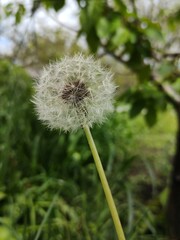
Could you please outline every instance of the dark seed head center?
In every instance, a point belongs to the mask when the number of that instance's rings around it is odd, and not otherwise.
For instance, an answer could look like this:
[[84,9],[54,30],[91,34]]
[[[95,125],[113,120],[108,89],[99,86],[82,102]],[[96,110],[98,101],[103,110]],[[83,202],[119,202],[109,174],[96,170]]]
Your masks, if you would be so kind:
[[81,101],[83,101],[85,97],[88,97],[90,93],[85,84],[86,83],[84,83],[80,81],[76,81],[71,83],[66,84],[62,92],[61,98],[67,103],[72,103],[73,105],[77,105],[81,103]]

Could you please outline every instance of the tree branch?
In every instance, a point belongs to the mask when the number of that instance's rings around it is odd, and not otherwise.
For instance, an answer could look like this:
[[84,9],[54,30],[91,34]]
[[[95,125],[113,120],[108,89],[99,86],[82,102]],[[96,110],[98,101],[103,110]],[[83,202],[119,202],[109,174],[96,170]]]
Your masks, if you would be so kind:
[[163,83],[156,79],[154,78],[156,77],[150,76],[153,78],[151,79],[154,84],[155,85],[157,86],[159,90],[165,94],[171,104],[176,108],[178,107],[179,109],[180,103],[180,94],[179,94],[167,83]]
[[[164,83],[158,80],[151,74],[151,81],[160,91],[164,93],[170,103],[177,109],[178,108],[179,110],[180,106],[180,94],[177,93],[168,83]],[[128,67],[128,63],[122,59],[122,55],[125,53],[123,52],[119,55],[117,55],[113,52],[109,51],[106,47],[108,47],[101,44],[102,48],[103,46],[104,54],[107,54],[111,56],[115,59],[124,64]],[[137,74],[136,71],[135,74]]]
[[176,58],[180,57],[180,53],[178,52],[176,53],[165,53],[164,52],[163,57],[167,57]]

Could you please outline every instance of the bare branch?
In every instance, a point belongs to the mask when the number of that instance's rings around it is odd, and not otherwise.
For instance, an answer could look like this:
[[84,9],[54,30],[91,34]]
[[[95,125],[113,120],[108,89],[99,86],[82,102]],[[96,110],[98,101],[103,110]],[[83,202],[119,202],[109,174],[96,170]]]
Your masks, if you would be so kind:
[[178,107],[179,109],[180,103],[180,94],[179,94],[167,83],[163,83],[160,81],[156,79],[152,76],[152,79],[151,79],[153,83],[157,86],[159,90],[165,94],[171,104],[176,108]]
[[178,52],[176,53],[164,53],[163,56],[165,57],[176,58],[180,57],[180,53]]

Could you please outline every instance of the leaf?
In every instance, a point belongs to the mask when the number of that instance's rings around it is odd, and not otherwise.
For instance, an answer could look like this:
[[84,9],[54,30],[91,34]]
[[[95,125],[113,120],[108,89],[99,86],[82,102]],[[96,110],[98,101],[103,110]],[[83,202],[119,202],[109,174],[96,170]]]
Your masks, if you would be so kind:
[[103,10],[105,2],[106,1],[102,1],[93,0],[89,1],[87,7],[88,5],[87,11],[89,19],[96,24],[97,24],[98,19],[101,17]]
[[61,0],[57,1],[54,1],[53,6],[56,11],[60,10],[64,5],[65,4],[65,0]]
[[99,39],[96,33],[96,32],[95,28],[91,28],[87,34],[86,38],[89,46],[91,50],[91,51],[95,53],[97,51],[99,44]]
[[65,4],[65,0],[50,0],[52,1],[46,0],[42,0],[42,2],[46,8],[46,9],[53,8],[54,8],[55,11],[57,11],[61,9]]
[[116,32],[119,28],[123,27],[123,26],[120,19],[119,20],[119,15],[118,17],[115,15],[109,15],[109,19],[106,17],[101,17],[98,22],[96,28],[98,36],[104,38],[109,37]]
[[178,9],[176,13],[170,15],[167,20],[169,28],[171,29],[169,30],[176,31],[178,26],[179,26],[180,18],[180,9]]
[[171,75],[174,69],[174,65],[172,63],[165,61],[163,61],[160,65],[158,71],[162,78],[166,78]]
[[157,122],[157,114],[156,109],[152,106],[147,109],[147,113],[145,115],[145,119],[148,126],[151,127]]
[[103,17],[98,21],[97,28],[96,26],[97,33],[100,38],[107,38],[109,35],[111,31],[109,30],[111,30],[110,27],[111,26],[108,20],[104,17]]
[[160,202],[164,208],[166,205],[169,193],[169,188],[166,187],[163,191],[162,189],[162,191],[159,195],[159,198]]
[[115,32],[117,33],[113,36],[112,41],[113,45],[115,45],[117,47],[124,44],[129,41],[134,41],[135,39],[135,35],[132,33],[127,29],[123,27],[121,27]]
[[117,9],[121,12],[125,13],[127,9],[126,5],[122,2],[124,1],[116,0],[114,0],[114,3]]
[[141,67],[140,71],[137,72],[137,74],[139,78],[139,79],[141,82],[148,81],[150,78],[151,73],[151,69],[149,65],[145,65]]
[[137,115],[141,113],[142,110],[145,106],[143,100],[144,99],[137,99],[139,100],[135,100],[131,107],[129,114],[131,118],[133,118],[137,116]]
[[173,85],[173,88],[178,92],[179,92],[180,95],[180,77],[178,78],[177,78]]
[[146,36],[152,40],[157,41],[157,40],[162,41],[163,41],[163,37],[162,33],[160,29],[160,27],[154,26],[149,26],[145,29],[144,33],[145,31]]
[[15,23],[18,24],[20,23],[22,18],[24,15],[26,11],[26,10],[23,4],[19,4],[18,10],[15,15]]
[[6,193],[1,191],[0,192],[0,200],[2,200],[6,197]]
[[91,28],[92,24],[89,20],[87,14],[88,13],[84,10],[80,12],[80,22],[83,34],[84,33],[85,33],[89,32],[90,28]]
[[7,4],[4,8],[5,13],[7,17],[11,16],[13,13],[13,3],[8,3],[10,4]]

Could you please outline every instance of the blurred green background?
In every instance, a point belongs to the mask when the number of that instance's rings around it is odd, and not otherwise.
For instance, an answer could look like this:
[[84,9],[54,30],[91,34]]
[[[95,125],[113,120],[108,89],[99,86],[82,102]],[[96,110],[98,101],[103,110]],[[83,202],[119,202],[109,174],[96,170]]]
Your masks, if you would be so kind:
[[[120,216],[127,240],[165,240],[169,239],[178,240],[180,236],[178,222],[180,209],[178,203],[178,191],[176,201],[172,197],[175,189],[171,175],[180,173],[177,163],[179,148],[175,138],[178,132],[180,115],[180,82],[179,39],[180,5],[175,0],[170,3],[162,1],[125,1],[115,0],[109,1],[101,0],[65,1],[34,0],[30,1],[19,1],[1,2],[1,11],[2,35],[0,43],[6,51],[1,51],[0,58],[0,240],[92,240],[117,239],[111,217],[86,139],[81,129],[75,133],[66,133],[55,131],[50,131],[38,121],[32,101],[33,91],[33,81],[45,64],[52,60],[61,58],[65,54],[73,54],[80,51],[86,54],[92,53],[113,71],[115,81],[118,86],[115,102],[115,111],[102,126],[93,126],[92,131]],[[46,26],[50,13],[55,19],[67,5],[76,4],[77,10],[76,17],[79,21],[77,30],[67,26]],[[38,15],[43,12],[44,25],[39,29]],[[177,215],[173,215],[170,206],[176,210]]]

